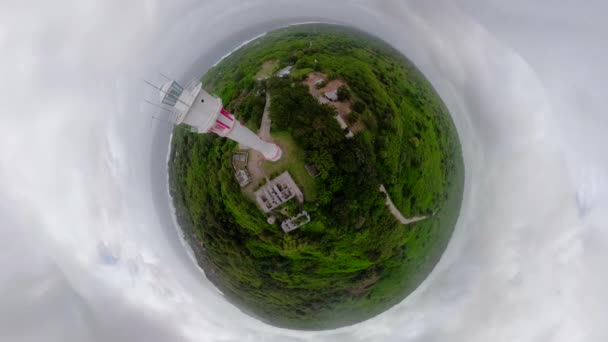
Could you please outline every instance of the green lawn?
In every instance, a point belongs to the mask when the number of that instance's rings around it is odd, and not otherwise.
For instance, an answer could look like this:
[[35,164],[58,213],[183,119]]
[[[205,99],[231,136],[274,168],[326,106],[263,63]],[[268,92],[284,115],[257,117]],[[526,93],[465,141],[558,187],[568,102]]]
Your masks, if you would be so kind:
[[305,202],[313,202],[316,198],[316,190],[315,179],[309,175],[305,168],[304,157],[304,153],[297,145],[289,133],[285,132],[273,132],[272,136],[275,141],[283,150],[283,157],[277,162],[264,161],[264,168],[267,174],[273,177],[285,171],[289,172],[304,194]]

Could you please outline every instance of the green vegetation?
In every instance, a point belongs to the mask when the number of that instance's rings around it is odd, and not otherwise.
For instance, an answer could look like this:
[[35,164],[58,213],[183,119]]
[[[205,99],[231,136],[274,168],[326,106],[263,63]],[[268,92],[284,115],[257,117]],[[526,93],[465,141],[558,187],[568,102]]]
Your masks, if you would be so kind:
[[338,88],[337,92],[338,100],[341,101],[347,101],[351,99],[350,91],[347,86],[342,86]]
[[[288,170],[305,194],[305,201],[301,206],[312,216],[312,222],[286,235],[277,224],[268,224],[262,211],[241,192],[231,169],[229,155],[237,149],[235,142],[210,135],[197,135],[178,128],[174,132],[169,165],[171,188],[178,220],[208,277],[239,307],[271,324],[298,329],[327,329],[355,323],[378,314],[399,302],[420,284],[438,261],[449,240],[458,216],[463,188],[463,166],[457,134],[445,106],[420,72],[403,56],[377,39],[346,28],[327,25],[301,25],[275,31],[235,52],[209,71],[202,81],[206,89],[220,96],[229,109],[250,127],[259,127],[267,91],[271,97],[272,136],[285,152],[283,159],[276,163],[266,162],[264,166],[269,175]],[[335,108],[319,103],[301,82],[312,71],[324,72],[331,79],[342,79],[349,85],[338,91],[342,99],[351,99],[354,111],[347,121],[365,126],[353,139],[347,139],[334,118]],[[432,215],[426,220],[406,226],[398,223],[391,215],[378,188],[383,183],[396,206],[407,216]],[[295,65],[290,78],[257,80],[270,64],[274,72],[288,65]],[[305,164],[314,164],[321,173],[314,179],[304,169]],[[295,202],[287,203],[292,215],[300,210]]]

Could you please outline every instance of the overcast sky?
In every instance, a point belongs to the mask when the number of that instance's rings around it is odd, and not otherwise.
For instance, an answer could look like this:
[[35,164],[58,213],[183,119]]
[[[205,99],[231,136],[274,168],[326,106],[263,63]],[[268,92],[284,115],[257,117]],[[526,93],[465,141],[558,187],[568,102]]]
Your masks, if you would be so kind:
[[[429,341],[544,341],[567,342],[608,341],[608,274],[605,270],[608,259],[608,114],[608,23],[605,19],[608,7],[604,1],[532,1],[520,0],[392,1],[243,0],[5,1],[0,1],[0,222],[0,341]],[[158,112],[143,100],[157,100],[158,95],[140,80],[160,81],[160,71],[185,82],[200,77],[208,68],[241,43],[277,26],[306,21],[345,23],[381,37],[406,54],[426,74],[450,109],[460,134],[466,166],[466,188],[461,216],[452,240],[439,265],[417,291],[391,310],[364,323],[332,331],[304,332],[277,329],[250,318],[225,301],[193,263],[175,228],[167,192],[166,162],[170,128],[150,118]]]

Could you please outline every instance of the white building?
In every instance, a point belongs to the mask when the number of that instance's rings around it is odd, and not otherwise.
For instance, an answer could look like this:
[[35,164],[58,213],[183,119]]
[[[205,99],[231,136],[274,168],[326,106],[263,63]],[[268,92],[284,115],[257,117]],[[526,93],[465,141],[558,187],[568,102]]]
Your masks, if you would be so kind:
[[243,145],[258,151],[268,160],[272,161],[276,161],[280,159],[282,155],[282,151],[278,145],[264,141],[249,129],[235,119],[235,117],[223,108],[221,100],[209,94],[202,88],[202,84],[199,82],[190,86],[185,89],[175,81],[169,81],[160,88],[161,103],[168,106],[172,107],[176,117],[176,124],[185,124],[191,127],[193,131],[202,134],[212,132],[235,141]]
[[296,216],[282,222],[281,226],[285,233],[287,233],[299,228],[308,223],[311,221],[310,215],[305,211],[303,211],[297,215]]
[[300,190],[295,183],[287,171],[277,177],[271,180],[261,188],[255,192],[256,201],[263,211],[267,213],[272,211],[291,199],[295,197],[300,201],[304,198]]
[[235,172],[235,176],[237,180],[237,181],[241,187],[244,187],[251,183],[251,178],[249,174],[246,169],[240,169]]
[[339,101],[338,100],[337,90],[333,90],[335,91],[326,92],[325,91],[324,96],[329,100],[333,102]]
[[291,74],[291,70],[293,69],[293,66],[288,66],[284,68],[277,72],[277,76],[283,78]]

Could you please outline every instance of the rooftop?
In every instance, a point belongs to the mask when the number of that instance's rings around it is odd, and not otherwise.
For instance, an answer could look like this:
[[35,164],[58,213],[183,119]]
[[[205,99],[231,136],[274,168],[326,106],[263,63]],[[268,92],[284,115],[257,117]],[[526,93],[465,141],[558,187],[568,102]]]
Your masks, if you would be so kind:
[[175,108],[179,113],[178,115],[177,124],[183,123],[193,127],[196,132],[201,133],[207,133],[213,122],[217,116],[222,106],[222,101],[218,98],[211,95],[202,89],[200,81],[197,86],[190,91],[184,90],[184,94],[179,99],[186,98],[185,103],[179,102],[176,103]]
[[326,98],[333,102],[339,101],[338,100],[337,90],[332,90],[334,91],[325,92],[324,95]]
[[247,167],[248,159],[248,152],[244,151],[241,151],[233,153],[231,162],[233,167],[235,171],[237,171],[241,169],[245,169]]
[[293,69],[293,66],[288,66],[284,68],[277,72],[277,76],[282,77],[284,77],[290,74],[292,69]]
[[303,194],[293,180],[290,174],[286,171],[277,177],[271,180],[255,192],[256,201],[262,210],[267,213],[272,211],[291,199],[295,197],[302,203],[303,198]]
[[240,186],[243,187],[247,186],[252,180],[249,174],[246,169],[241,169],[237,171],[236,170],[235,176]]
[[310,216],[306,211],[302,211],[302,212],[295,216],[289,219],[282,222],[281,226],[285,233],[287,233],[297,229],[310,222],[311,220]]

